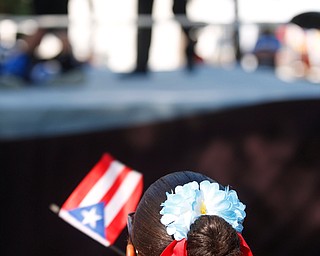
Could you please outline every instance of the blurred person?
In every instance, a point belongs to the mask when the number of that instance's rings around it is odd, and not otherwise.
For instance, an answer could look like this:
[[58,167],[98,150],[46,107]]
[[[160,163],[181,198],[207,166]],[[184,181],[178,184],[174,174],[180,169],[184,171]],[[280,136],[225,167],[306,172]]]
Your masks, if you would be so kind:
[[320,49],[319,45],[320,39],[320,12],[305,12],[295,16],[285,25],[280,27],[281,35],[280,39],[282,44],[282,47],[277,55],[276,62],[277,69],[279,77],[289,80],[293,80],[299,78],[306,78],[312,82],[320,82],[320,77],[319,73],[320,67],[320,59],[319,55]]
[[320,12],[304,12],[306,13],[302,13],[295,16],[290,20],[290,23],[295,24],[303,28],[308,29],[320,29]]
[[263,28],[257,41],[253,50],[253,54],[255,55],[258,61],[258,65],[261,66],[269,66],[274,67],[275,65],[275,57],[277,53],[281,46],[280,42],[275,35],[273,31],[269,28]]
[[[20,35],[20,38],[23,43],[18,45],[18,49],[3,64],[0,74],[3,76],[14,77],[19,78],[28,83],[40,83],[50,81],[75,69],[81,66],[81,63],[74,57],[68,36],[68,27],[64,28],[58,27],[41,27],[41,23],[35,32],[29,35]],[[34,15],[68,15],[68,0],[48,1],[34,0],[31,4]],[[39,55],[39,48],[45,37],[50,34],[54,36],[59,40],[61,48],[57,53],[52,56],[47,57]],[[52,50],[50,46],[45,46],[43,50],[48,52]]]
[[252,253],[241,234],[243,228],[242,224],[245,217],[245,205],[239,200],[236,192],[228,187],[224,187],[210,178],[200,173],[188,171],[180,171],[171,173],[162,177],[153,183],[145,192],[139,204],[135,213],[129,214],[128,219],[128,229],[129,237],[126,255],[131,256],[137,255],[144,256],[154,255],[167,256],[207,256],[212,255],[221,256],[225,255],[234,256],[252,256]]
[[293,17],[290,21],[291,24],[295,24],[302,28],[304,32],[304,38],[305,44],[304,51],[301,57],[302,62],[304,63],[305,69],[305,74],[306,78],[313,82],[320,83],[320,73],[319,75],[320,67],[320,55],[319,57],[320,49],[319,45],[320,43],[320,12],[304,12]]
[[[151,23],[150,26],[144,27],[138,27],[137,44],[137,54],[136,67],[132,73],[133,74],[146,74],[148,71],[148,67],[149,51],[151,43],[152,27]],[[191,25],[189,26],[182,26],[182,29],[186,37],[187,42],[186,44],[185,53],[187,64],[187,69],[191,71],[193,69],[194,47],[196,42],[192,37],[191,32],[190,34],[191,29]],[[152,11],[154,2],[154,0],[138,0],[138,15],[152,15]],[[173,0],[173,5],[172,10],[175,15],[186,15],[186,10],[187,0]]]
[[[58,74],[64,74],[80,66],[80,62],[76,60],[73,54],[71,45],[69,41],[68,34],[68,24],[66,28],[61,28],[54,27],[46,29],[40,28],[37,33],[36,37],[40,38],[39,45],[43,36],[49,33],[53,33],[60,41],[62,44],[62,48],[60,52],[54,57],[42,63],[42,61],[33,54],[33,56],[36,60],[36,62],[40,62],[40,66],[38,68],[41,72],[34,72],[35,74],[31,73],[31,79],[35,81],[44,79],[41,73],[42,69],[45,73],[45,66],[42,64],[48,64],[47,61],[51,61],[51,73],[55,72]],[[47,1],[39,0],[33,0],[33,6],[34,14],[39,15],[68,15],[68,10],[69,0],[51,0]],[[35,52],[35,46],[29,50]],[[56,70],[54,71],[52,70],[54,65]]]

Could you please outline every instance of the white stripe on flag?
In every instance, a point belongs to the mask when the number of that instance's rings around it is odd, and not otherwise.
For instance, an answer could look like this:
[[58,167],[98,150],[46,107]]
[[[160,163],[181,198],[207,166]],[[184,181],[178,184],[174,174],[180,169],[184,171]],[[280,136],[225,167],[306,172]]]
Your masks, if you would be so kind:
[[110,165],[108,169],[105,173],[96,183],[83,199],[79,205],[79,207],[83,207],[95,204],[99,202],[104,196],[113,184],[125,166],[121,163],[115,160]]
[[134,191],[142,176],[142,174],[138,172],[134,171],[131,171],[126,177],[124,181],[122,183],[119,188],[110,201],[109,204],[106,204],[104,211],[105,222],[104,223],[106,227],[111,223],[121,209],[132,195]]

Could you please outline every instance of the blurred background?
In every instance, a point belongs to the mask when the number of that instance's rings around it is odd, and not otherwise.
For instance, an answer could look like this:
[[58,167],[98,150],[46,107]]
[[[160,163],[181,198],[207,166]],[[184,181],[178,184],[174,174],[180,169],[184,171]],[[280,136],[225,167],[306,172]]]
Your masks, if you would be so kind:
[[[231,184],[247,207],[244,235],[255,255],[318,255],[320,248],[320,179],[318,154],[320,147],[320,2],[315,0],[268,0],[192,0],[186,1],[154,0],[152,12],[145,2],[134,0],[66,0],[60,1],[38,0],[2,0],[0,4],[0,154],[2,218],[0,255],[116,255],[113,251],[104,247],[64,222],[48,209],[51,202],[61,206],[71,192],[106,151],[117,159],[144,174],[145,188],[162,175],[179,170],[192,170],[204,173],[225,185]],[[127,234],[125,229],[115,245],[124,251]]]

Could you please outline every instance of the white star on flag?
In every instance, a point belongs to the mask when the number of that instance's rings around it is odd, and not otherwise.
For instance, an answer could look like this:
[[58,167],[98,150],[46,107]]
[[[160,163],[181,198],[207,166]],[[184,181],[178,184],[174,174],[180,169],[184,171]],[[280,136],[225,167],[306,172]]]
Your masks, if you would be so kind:
[[91,208],[90,211],[85,210],[81,211],[82,216],[84,217],[82,221],[82,224],[87,225],[88,223],[91,227],[95,229],[96,227],[96,222],[102,219],[102,216],[98,215],[96,212],[96,208]]

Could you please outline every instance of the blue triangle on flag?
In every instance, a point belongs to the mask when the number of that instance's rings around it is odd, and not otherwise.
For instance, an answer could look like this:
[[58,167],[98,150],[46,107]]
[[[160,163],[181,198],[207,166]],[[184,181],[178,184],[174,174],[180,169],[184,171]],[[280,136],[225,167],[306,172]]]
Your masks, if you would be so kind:
[[101,202],[96,204],[84,207],[80,207],[69,211],[70,216],[71,215],[80,222],[80,223],[99,235],[103,238],[105,238],[104,216],[104,203]]

